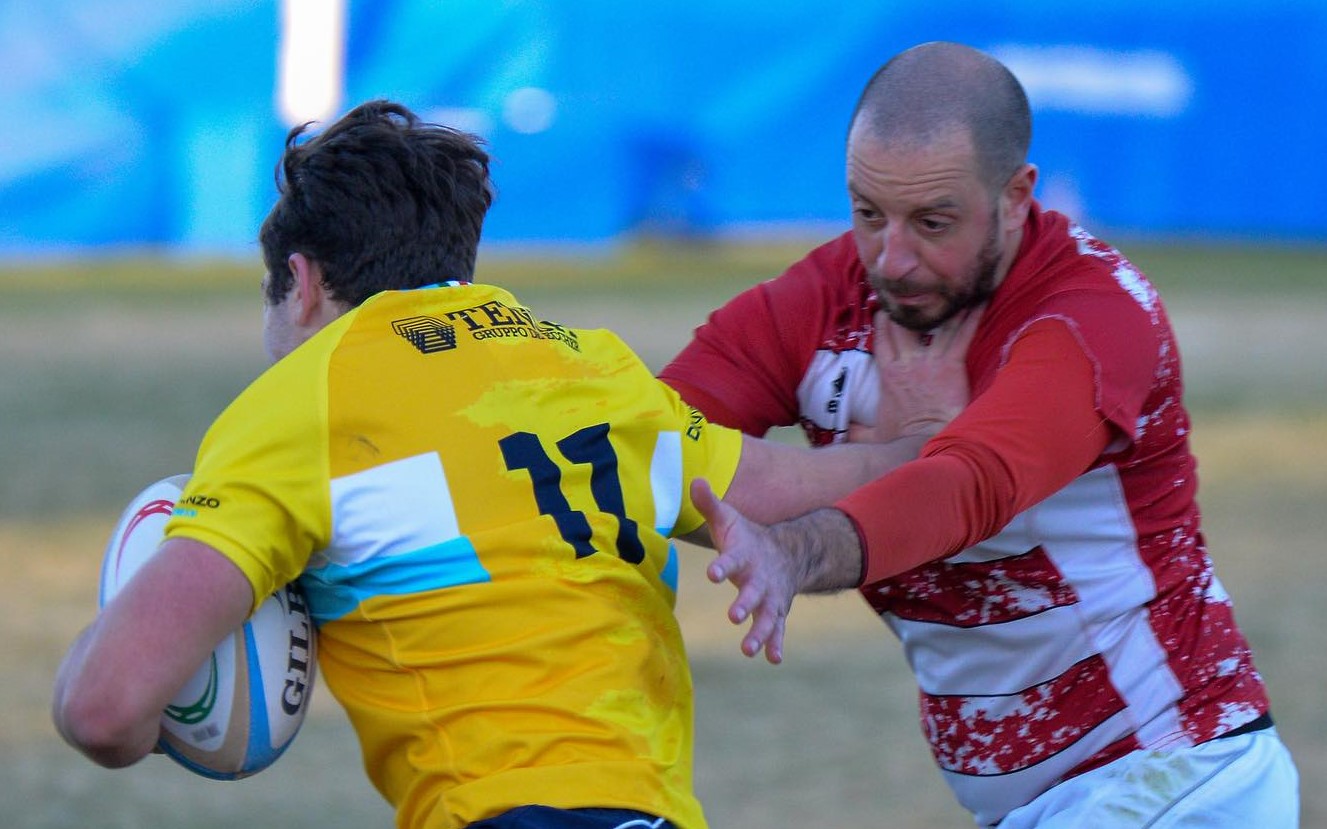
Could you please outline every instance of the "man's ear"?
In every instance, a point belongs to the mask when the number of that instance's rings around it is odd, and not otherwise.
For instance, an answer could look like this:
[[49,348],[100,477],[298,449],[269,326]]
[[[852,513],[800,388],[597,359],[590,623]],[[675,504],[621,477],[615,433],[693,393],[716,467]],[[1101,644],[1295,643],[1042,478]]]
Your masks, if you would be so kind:
[[1006,229],[1021,229],[1030,210],[1035,187],[1038,176],[1038,169],[1034,164],[1024,163],[1014,174],[1005,185],[1001,195],[1001,208]]
[[321,267],[316,261],[302,253],[297,252],[289,255],[287,261],[292,277],[294,295],[292,299],[296,304],[295,324],[301,327],[320,327],[325,323],[320,322],[327,310],[325,306],[330,298],[323,283]]

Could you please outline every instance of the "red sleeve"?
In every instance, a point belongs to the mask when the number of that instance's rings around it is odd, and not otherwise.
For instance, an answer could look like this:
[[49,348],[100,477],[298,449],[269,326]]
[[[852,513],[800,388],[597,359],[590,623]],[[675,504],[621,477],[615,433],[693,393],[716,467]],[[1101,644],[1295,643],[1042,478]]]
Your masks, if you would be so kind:
[[658,375],[710,420],[760,437],[773,427],[799,423],[798,387],[810,361],[823,340],[829,320],[853,305],[852,291],[861,292],[862,279],[850,233],[817,248],[778,277],[748,289],[711,314],[695,332],[692,340]]
[[1095,464],[1115,433],[1097,409],[1097,370],[1064,320],[1046,319],[1030,325],[1016,341],[989,388],[923,449],[922,457],[861,488],[836,504],[857,526],[864,552],[863,584],[899,575],[928,561],[953,554],[996,534],[1018,513],[1048,497]]
[[779,315],[775,304],[787,293],[772,289],[768,282],[746,290],[712,313],[704,324],[697,328],[691,341],[662,371],[658,377],[674,388],[688,403],[701,410],[710,421],[761,437],[771,428],[796,422],[796,384],[788,382],[793,373],[774,321]]

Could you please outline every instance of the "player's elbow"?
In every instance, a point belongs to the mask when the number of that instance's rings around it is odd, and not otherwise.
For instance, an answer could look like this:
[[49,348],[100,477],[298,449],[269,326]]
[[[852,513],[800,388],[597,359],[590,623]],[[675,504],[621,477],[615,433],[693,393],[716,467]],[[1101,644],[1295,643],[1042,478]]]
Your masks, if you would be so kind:
[[122,768],[137,762],[151,751],[157,739],[158,717],[147,719],[129,706],[116,702],[114,696],[72,687],[65,690],[55,702],[53,716],[58,731],[67,742],[99,765],[109,768]]

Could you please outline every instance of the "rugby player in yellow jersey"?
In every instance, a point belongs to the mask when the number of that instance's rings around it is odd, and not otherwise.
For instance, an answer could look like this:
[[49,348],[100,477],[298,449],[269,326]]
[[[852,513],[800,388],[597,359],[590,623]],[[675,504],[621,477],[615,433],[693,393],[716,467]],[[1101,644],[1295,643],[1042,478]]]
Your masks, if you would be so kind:
[[[501,288],[470,283],[483,220],[492,198],[487,155],[471,136],[421,122],[403,106],[380,101],[362,105],[313,138],[292,130],[281,163],[280,196],[259,234],[266,266],[264,340],[274,363],[221,414],[203,439],[184,499],[200,507],[176,512],[162,548],[73,645],[57,678],[54,718],[63,737],[101,765],[120,768],[144,757],[157,741],[159,713],[217,643],[279,585],[301,578],[319,629],[320,672],[357,731],[366,772],[406,827],[703,828],[706,824],[692,785],[692,684],[674,610],[678,562],[669,538],[699,531],[703,520],[688,496],[690,481],[701,476],[746,514],[767,522],[804,513],[915,455],[922,435],[879,446],[810,450],[759,441],[709,423],[652,374],[618,338],[604,330],[572,330],[542,319]],[[954,396],[965,402],[960,360],[953,360]],[[934,416],[938,395],[914,411]]]

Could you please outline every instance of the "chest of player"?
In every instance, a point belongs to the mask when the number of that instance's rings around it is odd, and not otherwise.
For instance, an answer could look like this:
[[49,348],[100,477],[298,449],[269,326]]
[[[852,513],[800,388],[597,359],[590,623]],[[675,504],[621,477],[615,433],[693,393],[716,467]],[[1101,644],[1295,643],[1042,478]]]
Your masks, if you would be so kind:
[[880,395],[879,381],[872,354],[863,347],[847,347],[838,349],[827,347],[815,352],[797,388],[799,421],[811,445],[827,445],[845,440],[850,423],[874,424]]

